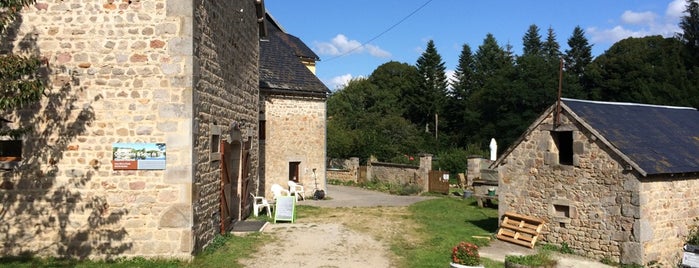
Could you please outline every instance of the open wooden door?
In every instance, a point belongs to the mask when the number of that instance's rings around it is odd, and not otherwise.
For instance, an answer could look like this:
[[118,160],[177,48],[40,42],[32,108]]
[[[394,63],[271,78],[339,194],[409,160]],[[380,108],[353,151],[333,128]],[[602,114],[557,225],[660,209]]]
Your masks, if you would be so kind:
[[221,233],[228,232],[232,227],[234,222],[240,219],[241,196],[239,191],[240,187],[239,181],[241,148],[240,143],[235,141],[231,143],[223,141],[221,143],[221,162],[221,203],[220,207],[221,221]]

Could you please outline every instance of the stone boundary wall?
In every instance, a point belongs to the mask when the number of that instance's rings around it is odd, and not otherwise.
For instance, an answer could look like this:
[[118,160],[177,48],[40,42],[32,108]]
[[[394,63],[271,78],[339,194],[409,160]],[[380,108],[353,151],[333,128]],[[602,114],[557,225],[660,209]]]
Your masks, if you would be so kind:
[[346,182],[352,182],[357,183],[358,181],[360,164],[359,166],[359,158],[354,157],[354,158],[338,160],[331,160],[330,166],[339,166],[342,168],[330,168],[326,171],[326,175],[328,180],[336,180]]
[[344,170],[328,170],[328,179],[337,179],[357,182],[362,179],[371,180],[375,180],[387,183],[404,185],[407,184],[415,184],[421,186],[424,192],[428,190],[428,184],[429,172],[432,167],[431,163],[432,159],[431,155],[420,157],[420,166],[372,161],[368,162],[366,168],[366,178],[359,178],[359,171],[360,167],[358,158],[352,158],[343,162]]

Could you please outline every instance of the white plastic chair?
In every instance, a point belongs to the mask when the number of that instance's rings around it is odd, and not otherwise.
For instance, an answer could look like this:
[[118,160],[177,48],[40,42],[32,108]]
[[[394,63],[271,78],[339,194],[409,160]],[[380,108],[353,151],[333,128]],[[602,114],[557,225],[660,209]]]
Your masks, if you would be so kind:
[[249,194],[254,198],[253,207],[253,212],[255,217],[259,216],[259,212],[266,208],[267,212],[267,215],[271,217],[272,216],[271,212],[271,208],[272,206],[264,197],[260,196],[256,196],[252,193]]
[[295,196],[296,197],[296,201],[299,201],[299,197],[301,197],[302,200],[305,200],[305,191],[303,186],[298,184],[293,181],[289,180],[288,182],[289,190],[290,194]]
[[270,189],[272,191],[274,200],[281,196],[289,196],[291,195],[289,191],[288,190],[283,188],[281,185],[277,184],[273,184]]

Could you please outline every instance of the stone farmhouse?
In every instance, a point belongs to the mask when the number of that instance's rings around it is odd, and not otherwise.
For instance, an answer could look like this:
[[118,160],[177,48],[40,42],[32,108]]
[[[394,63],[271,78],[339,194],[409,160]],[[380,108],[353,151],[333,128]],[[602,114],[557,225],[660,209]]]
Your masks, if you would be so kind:
[[279,184],[286,187],[288,181],[292,180],[303,185],[308,198],[316,187],[325,190],[326,167],[326,101],[329,90],[315,75],[315,64],[320,58],[298,38],[286,32],[276,20],[268,13],[265,19],[266,28],[268,32],[267,37],[260,40],[260,149],[261,183],[264,187],[267,198],[272,198],[270,190],[271,184]]
[[[76,258],[104,258],[142,256],[188,259],[209,244],[218,233],[227,231],[232,223],[250,214],[249,194],[260,191],[258,176],[262,159],[259,155],[260,81],[259,69],[260,41],[266,34],[265,11],[262,0],[199,1],[150,0],[146,1],[102,1],[64,0],[60,1],[40,1],[23,9],[21,16],[1,40],[2,52],[33,54],[45,59],[44,77],[49,86],[40,104],[1,117],[10,121],[6,126],[13,128],[32,126],[32,130],[17,141],[1,136],[0,183],[0,235],[2,255],[30,254]],[[269,136],[282,137],[288,134],[307,135],[310,142],[320,143],[324,117],[321,88],[319,93],[277,98],[276,91],[265,93],[266,113]],[[298,133],[300,129],[285,131],[282,107],[295,105],[302,109],[315,109],[310,116],[294,115],[299,128],[313,128],[314,133]],[[308,152],[283,155],[285,161],[300,161],[300,168],[324,168],[313,155],[306,159],[298,158]],[[141,153],[129,159],[115,159],[116,148],[130,148]],[[267,155],[277,152],[267,147]],[[129,158],[122,150],[117,155]],[[307,105],[297,100],[307,98]]]
[[576,252],[598,259],[605,258],[623,263],[649,264],[654,263],[664,266],[674,266],[680,261],[683,245],[689,229],[699,215],[699,148],[699,112],[693,108],[661,106],[629,103],[599,102],[570,99],[562,99],[559,105],[554,104],[537,119],[520,138],[491,165],[499,171],[499,215],[509,211],[544,219],[546,223],[542,236],[547,243],[559,244],[566,243]]

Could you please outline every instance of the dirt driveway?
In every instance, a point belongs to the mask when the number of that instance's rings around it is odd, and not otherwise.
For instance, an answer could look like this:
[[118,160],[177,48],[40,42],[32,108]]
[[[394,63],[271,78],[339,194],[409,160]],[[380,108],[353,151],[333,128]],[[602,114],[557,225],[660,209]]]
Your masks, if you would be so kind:
[[[352,187],[329,185],[327,195],[329,200],[310,200],[300,201],[298,205],[306,205],[330,208],[310,218],[300,218],[294,223],[280,223],[267,225],[263,232],[274,235],[276,242],[266,244],[250,259],[239,260],[246,267],[322,267],[326,268],[379,267],[393,267],[401,259],[389,250],[390,241],[401,239],[408,242],[412,239],[417,243],[420,239],[419,226],[407,219],[410,214],[407,208],[410,204],[432,198],[416,196],[396,196]],[[505,255],[519,255],[536,253],[532,250],[500,241],[493,241],[490,246],[481,249],[481,256],[495,260],[504,261]],[[600,263],[573,256],[559,257],[559,267],[610,267]]]

